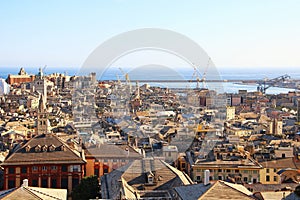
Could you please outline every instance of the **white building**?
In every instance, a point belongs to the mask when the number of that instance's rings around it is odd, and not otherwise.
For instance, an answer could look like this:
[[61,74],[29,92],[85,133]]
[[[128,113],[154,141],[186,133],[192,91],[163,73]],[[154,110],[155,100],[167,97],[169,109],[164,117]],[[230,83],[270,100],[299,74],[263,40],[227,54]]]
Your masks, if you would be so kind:
[[0,79],[0,95],[8,94],[10,90],[9,84],[7,84],[5,80],[1,78]]

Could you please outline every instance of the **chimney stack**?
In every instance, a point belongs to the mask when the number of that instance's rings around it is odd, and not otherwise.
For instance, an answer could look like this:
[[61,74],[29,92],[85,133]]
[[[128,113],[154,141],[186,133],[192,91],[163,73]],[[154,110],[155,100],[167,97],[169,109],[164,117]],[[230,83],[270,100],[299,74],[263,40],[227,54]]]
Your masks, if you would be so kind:
[[28,179],[24,179],[23,182],[22,186],[24,187],[28,187]]

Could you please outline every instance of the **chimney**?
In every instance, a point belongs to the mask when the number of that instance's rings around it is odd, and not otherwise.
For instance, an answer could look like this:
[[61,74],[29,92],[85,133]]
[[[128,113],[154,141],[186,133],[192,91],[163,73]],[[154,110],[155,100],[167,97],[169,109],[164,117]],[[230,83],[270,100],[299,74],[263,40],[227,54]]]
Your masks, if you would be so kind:
[[205,170],[204,173],[204,184],[205,186],[209,184],[210,184],[209,181],[210,171],[209,170]]
[[22,186],[24,187],[28,187],[28,179],[24,179],[23,182]]

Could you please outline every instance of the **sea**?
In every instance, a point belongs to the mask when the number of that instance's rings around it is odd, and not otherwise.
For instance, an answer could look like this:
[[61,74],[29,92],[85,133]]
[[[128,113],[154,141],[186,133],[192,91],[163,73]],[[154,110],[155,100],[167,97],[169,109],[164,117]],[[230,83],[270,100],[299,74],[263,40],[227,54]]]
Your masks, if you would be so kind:
[[[288,74],[292,80],[300,80],[300,67],[288,68],[290,67],[284,68],[255,68],[255,70],[251,68],[236,68],[224,67],[222,68],[217,68],[218,72],[218,78],[213,78],[213,80],[226,80],[229,82],[200,82],[198,87],[215,90],[219,93],[238,93],[239,90],[246,90],[250,92],[257,91],[257,84],[243,84],[240,82],[233,82],[230,80],[266,80],[278,77],[283,75]],[[175,73],[170,73],[161,69],[157,69],[153,71],[140,70],[128,72],[131,80],[166,80],[163,82],[149,82],[149,85],[172,88],[197,88],[197,82],[192,82],[189,80],[197,80],[193,70],[194,69],[188,69],[180,70]],[[100,75],[96,75],[98,80],[125,80],[125,76],[124,71],[117,68],[112,68],[111,70],[107,70]],[[44,70],[45,75],[46,74],[60,73],[70,75],[80,75],[80,68],[76,67],[71,67],[67,68],[61,67],[58,68],[54,67],[49,67]],[[9,74],[17,74],[21,67],[0,67],[0,78],[6,79]],[[269,87],[266,92],[268,94],[273,94],[286,93],[290,91],[295,91],[295,88],[291,88]],[[38,68],[32,68],[24,68],[28,74],[38,74]],[[168,80],[180,80],[180,82],[174,82],[172,81],[168,82]],[[140,81],[140,85],[147,82]],[[202,79],[200,73],[198,78]]]

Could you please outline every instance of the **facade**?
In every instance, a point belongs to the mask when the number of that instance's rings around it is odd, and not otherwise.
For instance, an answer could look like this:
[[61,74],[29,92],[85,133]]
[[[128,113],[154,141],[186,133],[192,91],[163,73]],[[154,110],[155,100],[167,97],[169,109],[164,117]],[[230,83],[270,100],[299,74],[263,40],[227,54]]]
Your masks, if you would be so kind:
[[42,69],[40,67],[38,75],[37,74],[36,78],[32,83],[31,87],[32,91],[36,91],[40,93],[40,95],[41,93],[44,99],[44,102],[47,102],[47,81],[44,76],[43,73]]
[[235,119],[235,107],[231,106],[227,106],[226,111],[226,120],[230,120]]
[[79,184],[84,175],[85,165],[86,162],[80,153],[70,149],[68,145],[63,142],[57,137],[51,134],[42,134],[35,137],[30,140],[20,148],[16,150],[7,157],[2,165],[4,169],[4,189],[8,189],[18,187],[20,187],[23,180],[28,178],[28,185],[33,187],[56,188],[68,189],[69,194],[75,186]]
[[9,93],[10,89],[8,84],[7,84],[5,80],[0,78],[0,95],[4,95],[5,93],[5,95]]
[[300,163],[296,162],[296,159],[294,158],[285,158],[281,159],[266,161],[260,163],[263,167],[260,171],[260,182],[263,184],[281,184],[282,182],[283,181],[278,173],[280,170],[285,169],[297,169],[300,167]]
[[140,160],[142,159],[142,155],[137,153],[134,149],[127,145],[117,145],[101,144],[100,146],[96,147],[90,147],[86,149],[86,153],[85,157],[87,162],[86,169],[86,176],[97,175],[95,176],[100,177],[105,174],[109,173],[114,170],[118,169],[134,161],[135,160]]
[[7,80],[6,80],[8,84],[12,85],[15,84],[28,83],[34,81],[35,77],[34,75],[29,75],[25,72],[24,68],[21,68],[18,74],[19,75],[13,75],[9,74]]
[[47,134],[49,130],[49,122],[48,118],[49,114],[47,113],[46,106],[43,96],[44,95],[40,95],[39,105],[37,113],[37,128],[36,130],[37,134]]
[[260,171],[262,167],[252,159],[243,159],[241,160],[220,160],[204,162],[196,162],[192,167],[193,170],[192,175],[192,179],[196,182],[203,182],[204,174],[205,170],[210,170],[210,175],[209,180],[226,180],[234,182],[251,183],[255,183],[260,182]]

